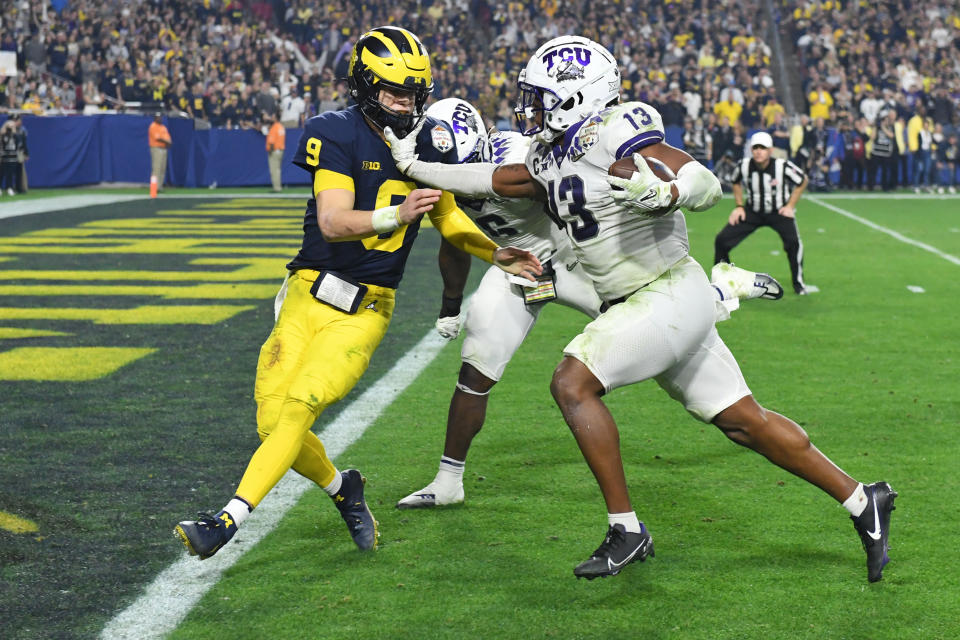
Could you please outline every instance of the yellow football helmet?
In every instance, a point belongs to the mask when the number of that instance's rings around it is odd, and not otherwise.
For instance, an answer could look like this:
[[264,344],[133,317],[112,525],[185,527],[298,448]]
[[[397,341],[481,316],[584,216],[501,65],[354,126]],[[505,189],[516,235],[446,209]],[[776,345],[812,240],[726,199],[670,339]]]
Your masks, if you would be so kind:
[[[424,46],[414,34],[402,28],[390,26],[381,26],[364,33],[358,40],[351,54],[347,79],[351,94],[368,120],[381,129],[389,125],[397,135],[402,137],[412,130],[423,116],[425,101],[434,88],[428,54]],[[415,106],[412,114],[399,113],[384,106],[379,99],[380,88],[386,88],[415,92]]]

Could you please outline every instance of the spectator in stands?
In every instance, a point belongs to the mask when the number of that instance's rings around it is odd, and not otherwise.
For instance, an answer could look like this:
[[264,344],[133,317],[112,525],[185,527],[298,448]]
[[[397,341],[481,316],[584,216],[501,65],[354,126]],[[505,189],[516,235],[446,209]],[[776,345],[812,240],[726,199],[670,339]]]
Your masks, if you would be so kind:
[[767,94],[766,101],[761,111],[761,115],[764,129],[771,129],[774,125],[777,115],[786,116],[785,107],[779,102],[775,94]]
[[726,99],[722,99],[715,104],[712,111],[721,119],[726,119],[731,126],[735,124],[739,121],[743,108],[741,103],[733,100],[728,92]]
[[875,89],[871,88],[866,91],[866,95],[861,101],[859,107],[860,113],[867,121],[871,125],[875,125],[884,101],[879,98]]
[[298,95],[298,91],[296,87],[290,87],[288,94],[281,99],[281,124],[286,128],[297,128],[302,126],[306,105],[304,99]]
[[771,156],[775,159],[781,158],[787,160],[790,156],[790,132],[786,122],[784,113],[778,111],[773,114],[774,118],[772,124],[767,129],[771,135],[773,142],[773,147],[771,150]]
[[934,90],[934,94],[930,101],[930,112],[935,123],[944,125],[945,127],[952,126],[956,110],[956,106],[954,100],[950,98],[944,85],[940,85]]
[[151,158],[151,177],[156,179],[158,193],[163,191],[164,182],[167,165],[168,148],[173,144],[168,130],[162,122],[162,117],[160,113],[156,113],[148,131],[148,141]]
[[682,101],[679,84],[675,82],[670,85],[670,90],[664,103],[658,106],[664,126],[670,126],[683,127],[687,112]]
[[254,95],[254,99],[255,107],[258,112],[258,120],[261,114],[272,114],[276,113],[279,107],[276,96],[274,94],[274,90],[268,81],[264,80],[260,85],[260,91]]
[[831,120],[831,109],[834,103],[834,100],[831,94],[827,89],[825,83],[819,82],[815,87],[808,95],[809,109],[809,116],[814,122],[817,118],[821,118],[827,121]]
[[281,179],[282,169],[282,162],[285,146],[285,139],[286,133],[284,125],[280,121],[278,113],[268,114],[266,119],[268,127],[268,131],[266,137],[266,148],[270,178],[273,192],[278,193],[282,191],[282,183]]
[[698,161],[705,166],[711,165],[713,141],[711,135],[705,128],[701,118],[694,119],[689,117],[685,119],[684,128],[683,144],[686,151]]

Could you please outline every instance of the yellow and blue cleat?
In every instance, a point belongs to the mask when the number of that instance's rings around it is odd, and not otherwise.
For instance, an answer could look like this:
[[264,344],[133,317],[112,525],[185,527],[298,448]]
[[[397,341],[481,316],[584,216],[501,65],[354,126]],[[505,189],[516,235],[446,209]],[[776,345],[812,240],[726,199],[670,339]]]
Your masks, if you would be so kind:
[[377,547],[379,534],[378,525],[364,499],[364,485],[366,480],[357,469],[349,469],[341,473],[342,479],[342,485],[337,495],[331,496],[350,532],[352,539],[361,551],[371,550]]
[[200,561],[212,556],[233,537],[238,528],[230,514],[222,510],[215,515],[207,513],[200,513],[196,521],[182,521],[175,526],[174,535],[186,548],[190,555],[199,556]]

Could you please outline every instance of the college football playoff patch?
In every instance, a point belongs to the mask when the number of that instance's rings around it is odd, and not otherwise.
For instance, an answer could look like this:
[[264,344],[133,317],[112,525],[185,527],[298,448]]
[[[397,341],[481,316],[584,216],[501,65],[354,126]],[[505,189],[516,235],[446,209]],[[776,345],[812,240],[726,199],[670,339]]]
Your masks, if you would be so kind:
[[441,125],[437,125],[431,129],[431,138],[433,147],[442,153],[446,153],[452,149],[454,145],[452,136],[446,128]]

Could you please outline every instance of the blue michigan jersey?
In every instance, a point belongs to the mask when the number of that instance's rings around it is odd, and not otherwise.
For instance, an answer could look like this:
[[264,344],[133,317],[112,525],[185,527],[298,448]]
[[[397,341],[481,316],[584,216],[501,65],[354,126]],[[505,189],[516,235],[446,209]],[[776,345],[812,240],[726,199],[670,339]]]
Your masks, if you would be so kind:
[[[341,188],[354,191],[356,210],[370,210],[402,203],[409,192],[420,186],[396,170],[388,145],[367,124],[358,108],[356,104],[344,110],[323,113],[308,120],[292,162],[313,174],[313,193],[329,188]],[[393,288],[399,285],[410,249],[419,231],[420,221],[399,228],[393,232],[353,241],[329,242],[324,239],[318,227],[315,197],[310,198],[305,212],[303,244],[296,258],[286,266],[292,271],[303,268],[337,271],[364,283]],[[450,137],[439,136],[440,147],[446,147],[445,141],[452,141],[452,134],[444,123],[429,117],[420,132],[417,143],[419,158],[427,162],[457,163],[456,152],[452,144],[444,152],[434,147],[432,129],[443,127]]]

